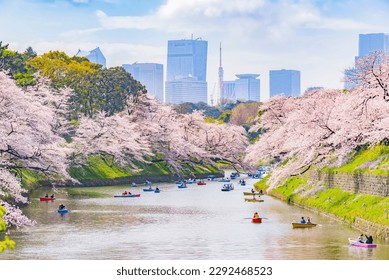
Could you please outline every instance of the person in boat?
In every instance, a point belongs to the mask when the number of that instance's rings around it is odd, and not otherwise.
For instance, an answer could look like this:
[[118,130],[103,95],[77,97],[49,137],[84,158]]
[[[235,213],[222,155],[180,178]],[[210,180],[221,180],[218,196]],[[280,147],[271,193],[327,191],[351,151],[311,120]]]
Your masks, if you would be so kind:
[[54,194],[53,193],[50,197],[50,198],[54,198]]
[[132,187],[136,187],[138,185],[134,182],[132,182]]
[[126,195],[128,194],[127,191],[125,191],[121,194]]
[[65,205],[61,204],[60,204],[58,208],[60,210],[61,210],[65,209]]
[[156,187],[156,191],[159,191],[159,189],[160,188]]
[[253,219],[258,219],[259,217],[258,213],[256,211],[253,216]]
[[363,236],[363,234],[361,234],[358,238],[358,240],[357,241],[361,243],[365,243]]
[[131,193],[132,192],[128,191],[128,195],[131,195]]
[[366,242],[364,243],[369,244],[373,244],[373,238],[370,234],[370,236],[365,235],[366,239]]
[[311,223],[311,218],[309,217],[307,217],[307,224],[311,224],[312,222]]
[[47,195],[46,193],[45,198],[48,198],[48,194]]
[[305,221],[304,217],[301,217],[301,221],[300,222],[301,224],[305,224],[306,223],[306,219]]
[[260,189],[260,195],[264,194],[263,193],[262,189],[261,191]]

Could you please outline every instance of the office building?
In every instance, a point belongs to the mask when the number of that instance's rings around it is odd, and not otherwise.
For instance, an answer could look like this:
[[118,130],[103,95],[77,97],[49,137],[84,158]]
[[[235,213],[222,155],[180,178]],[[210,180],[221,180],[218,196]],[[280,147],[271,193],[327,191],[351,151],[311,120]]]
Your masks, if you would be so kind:
[[381,51],[385,53],[387,53],[389,49],[389,36],[388,34],[380,33],[374,33],[370,34],[359,34],[359,50],[357,59],[365,56],[370,54],[375,51]]
[[203,81],[199,81],[190,77],[188,78],[183,78],[178,80],[170,81],[166,82],[166,98],[165,102],[169,104],[179,104],[187,102],[194,103],[204,102],[207,103],[207,83]]
[[280,70],[270,70],[269,74],[270,76],[270,98],[276,95],[283,94],[289,96],[293,96],[295,97],[300,96],[301,90],[300,82],[301,78],[300,75],[300,71],[296,70],[287,70],[284,69]]
[[90,51],[84,51],[79,49],[77,53],[76,52],[76,56],[85,57],[90,61],[97,64],[100,64],[104,67],[102,68],[106,68],[106,59],[100,49],[98,47]]
[[[355,56],[355,64],[357,64],[358,60],[376,51],[381,51],[384,53],[388,53],[389,49],[389,35],[382,33],[371,33],[369,34],[359,34],[358,49],[358,56]],[[349,68],[344,71],[345,80],[344,87],[349,90],[356,86],[355,75],[356,67]]]
[[163,81],[163,65],[155,63],[134,63],[132,64],[123,64],[122,66],[126,71],[132,75],[134,79],[138,81],[145,86],[148,93],[153,96],[162,103],[164,102]]
[[181,40],[172,40],[168,41],[167,70],[165,88],[165,93],[166,103],[179,104],[185,102],[193,102],[191,100],[198,102],[203,102],[207,103],[207,84],[206,80],[207,54],[208,42],[198,38],[199,39]]
[[260,79],[256,79],[261,75],[257,74],[236,74],[237,79],[233,81],[224,81],[224,88],[223,93],[221,97],[222,103],[234,102],[239,101],[243,102],[250,101],[260,101]]
[[223,81],[223,91],[221,94],[221,102],[222,104],[236,102],[235,87],[235,81]]

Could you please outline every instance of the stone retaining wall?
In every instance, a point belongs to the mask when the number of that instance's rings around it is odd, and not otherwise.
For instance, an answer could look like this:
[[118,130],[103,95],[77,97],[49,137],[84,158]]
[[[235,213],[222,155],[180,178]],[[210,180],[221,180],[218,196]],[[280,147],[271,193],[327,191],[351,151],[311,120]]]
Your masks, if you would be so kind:
[[313,171],[308,174],[309,179],[314,182],[318,182],[320,181],[326,184],[330,188],[334,187],[338,187],[343,190],[349,192],[356,193],[360,193],[372,195],[385,197],[389,195],[389,176],[384,176],[369,174],[358,172],[351,173],[335,172],[329,172]]
[[[359,217],[356,217],[354,223],[352,223],[345,219],[340,218],[333,214],[320,211],[316,208],[312,207],[302,204],[294,202],[290,202],[291,204],[310,211],[317,214],[325,216],[337,221],[347,224],[356,229],[367,235],[371,235],[375,238],[389,240],[389,226],[387,226],[368,221]],[[276,197],[279,198],[281,197]]]

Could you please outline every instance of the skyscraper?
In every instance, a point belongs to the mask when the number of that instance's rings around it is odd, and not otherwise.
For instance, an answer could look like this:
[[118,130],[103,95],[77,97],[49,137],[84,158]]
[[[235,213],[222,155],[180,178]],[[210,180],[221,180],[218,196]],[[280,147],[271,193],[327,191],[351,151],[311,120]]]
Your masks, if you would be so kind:
[[[358,60],[376,51],[381,51],[388,54],[389,48],[389,35],[382,33],[371,33],[369,34],[359,34],[358,51],[358,56],[355,56],[355,64],[357,64]],[[353,78],[355,74],[356,68],[352,67],[344,71],[345,79],[344,87],[349,90],[355,87],[356,83]]]
[[76,52],[76,56],[85,57],[90,61],[97,64],[101,64],[105,69],[106,65],[106,59],[100,49],[98,47],[90,51],[84,51],[79,49],[77,53]]
[[380,33],[373,33],[371,34],[359,34],[359,51],[357,59],[358,58],[362,58],[362,57],[370,54],[375,51],[379,51],[388,52],[389,48],[389,36],[388,34]]
[[145,86],[148,93],[153,96],[159,101],[163,103],[164,102],[163,85],[163,65],[155,63],[136,63],[132,64],[123,64],[122,67],[129,73],[133,76],[133,78],[141,83]]
[[280,70],[270,70],[269,75],[270,73],[270,98],[276,95],[281,94],[292,96],[296,96],[294,97],[300,96],[301,91],[300,84],[300,71],[296,70],[287,70],[284,69]]
[[260,101],[260,79],[256,79],[261,75],[257,74],[236,74],[237,79],[233,81],[224,81],[224,88],[223,93],[221,97],[222,103],[241,101],[241,102],[252,101]]
[[168,44],[167,71],[165,89],[166,99],[166,103],[177,104],[185,102],[191,102],[195,103],[199,102],[203,102],[207,103],[207,84],[206,80],[207,52],[208,42],[201,39],[200,37],[196,39],[184,40],[169,40]]

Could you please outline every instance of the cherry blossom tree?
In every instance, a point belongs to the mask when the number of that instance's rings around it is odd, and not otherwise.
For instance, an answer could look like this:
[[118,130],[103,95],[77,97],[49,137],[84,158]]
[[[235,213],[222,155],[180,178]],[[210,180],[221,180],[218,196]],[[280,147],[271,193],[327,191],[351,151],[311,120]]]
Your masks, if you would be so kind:
[[4,72],[0,72],[0,195],[0,202],[7,211],[3,218],[6,224],[20,226],[34,223],[27,219],[15,205],[27,203],[27,199],[22,195],[25,191],[21,186],[20,177],[17,173],[26,168],[43,172],[57,172],[66,175],[66,148],[65,141],[61,134],[65,132],[65,118],[67,91],[56,92],[50,91],[42,80],[38,90],[34,87],[23,92]]
[[[277,158],[279,163],[285,161],[275,168],[271,177],[268,181],[271,187],[275,187],[284,179],[290,176],[302,174],[315,164],[334,164],[339,166],[347,161],[350,153],[361,145],[375,145],[389,136],[389,105],[386,101],[381,87],[367,87],[364,83],[349,92],[345,93],[339,90],[323,89],[309,93],[297,98],[278,96],[267,101],[259,108],[261,115],[258,126],[265,128],[266,132],[256,143],[248,148],[246,160],[252,163],[260,161],[271,161]],[[374,76],[370,76],[371,84],[378,79]]]

